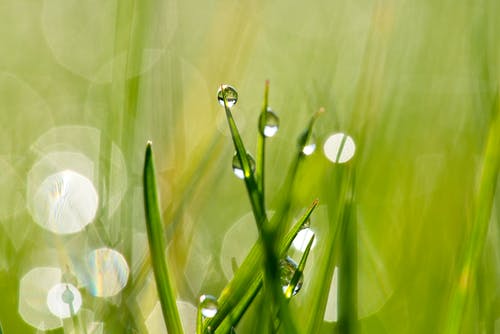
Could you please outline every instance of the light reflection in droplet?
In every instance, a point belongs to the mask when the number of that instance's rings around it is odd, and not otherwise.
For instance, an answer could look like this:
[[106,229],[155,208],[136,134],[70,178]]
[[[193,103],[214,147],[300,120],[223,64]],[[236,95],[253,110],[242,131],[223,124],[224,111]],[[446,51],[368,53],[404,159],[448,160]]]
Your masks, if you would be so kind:
[[89,253],[87,260],[88,268],[87,287],[91,295],[99,297],[111,297],[117,294],[126,286],[129,275],[129,268],[125,259],[121,253],[109,248],[100,248]]
[[263,136],[268,137],[272,137],[278,132],[279,126],[279,119],[277,115],[273,112],[271,108],[267,108],[266,112],[260,114],[259,119],[259,130]]
[[[298,251],[303,252],[305,251],[310,240],[315,234],[313,230],[309,228],[305,228],[301,230],[300,230],[294,239],[292,243],[293,247],[298,250]],[[316,242],[316,238],[312,243],[311,249],[315,248]]]
[[[287,256],[280,261],[280,283],[282,286],[283,293],[287,293],[289,287],[293,277],[298,267],[297,263],[293,259]],[[297,294],[300,290],[303,284],[303,276],[302,274],[292,292],[290,296],[287,295],[287,298]]]
[[51,313],[58,317],[63,319],[68,318],[78,313],[82,304],[82,299],[81,295],[79,291],[76,287],[71,284],[67,283],[59,283],[50,289],[47,295],[47,304],[49,309]]
[[[244,179],[245,177],[245,173],[237,153],[233,154],[232,165],[233,172],[236,177],[240,179]],[[247,152],[247,157],[250,167],[251,171],[254,172],[256,167],[256,164],[254,159],[251,155],[251,154]]]
[[237,102],[238,100],[238,94],[235,88],[229,85],[224,84],[220,86],[217,92],[217,97],[218,101],[221,106],[224,106],[224,97],[225,99],[226,105],[230,108],[234,106]]
[[25,274],[20,281],[18,311],[24,321],[33,327],[44,331],[54,329],[62,326],[61,319],[53,315],[50,311],[47,304],[47,296],[50,289],[61,281],[62,272],[59,268],[51,267],[36,267]]
[[354,156],[356,148],[353,139],[349,136],[343,133],[337,133],[332,135],[325,141],[323,149],[325,155],[331,162],[336,163],[344,163],[350,160]]
[[217,298],[211,295],[210,295],[205,294],[201,296],[200,295],[199,302],[200,311],[203,317],[208,318],[212,318],[217,314],[218,310],[218,305]]
[[301,150],[304,155],[308,156],[315,152],[316,148],[316,137],[313,132],[310,136],[305,142],[302,147]]
[[79,232],[87,225],[93,221],[98,207],[98,196],[95,188],[92,182],[86,177],[71,170],[66,170],[48,176],[41,184],[38,188],[34,196],[32,206],[32,214],[35,221],[41,226],[55,233],[62,234],[67,234]]

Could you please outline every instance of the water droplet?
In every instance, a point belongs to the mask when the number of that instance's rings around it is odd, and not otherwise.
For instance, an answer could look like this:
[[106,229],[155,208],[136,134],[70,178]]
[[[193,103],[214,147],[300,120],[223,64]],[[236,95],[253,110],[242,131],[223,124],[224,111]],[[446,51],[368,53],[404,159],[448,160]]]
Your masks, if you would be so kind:
[[[298,267],[297,263],[291,258],[288,256],[280,261],[280,272],[281,270],[280,279],[280,283],[281,283],[284,294],[287,290],[294,274]],[[291,295],[296,295],[301,288],[303,283],[303,274],[300,278]]]
[[277,115],[273,112],[271,108],[267,108],[267,110],[265,113],[261,113],[259,119],[259,129],[263,136],[268,137],[273,137],[277,132],[279,128],[279,119]]
[[225,96],[227,106],[230,108],[234,106],[236,103],[238,99],[238,94],[235,88],[229,85],[221,85],[218,90],[217,95],[218,102],[223,106],[224,106],[224,98]]
[[58,317],[62,319],[68,318],[74,315],[79,311],[82,304],[82,298],[80,293],[76,287],[71,284],[67,283],[59,283],[52,287],[49,291],[47,295],[47,305],[51,313]]
[[218,311],[218,305],[217,298],[211,295],[206,295],[206,294],[201,296],[199,300],[200,302],[199,306],[200,308],[201,314],[206,318],[211,318],[215,316]]
[[350,160],[354,156],[356,148],[353,139],[349,136],[343,133],[337,133],[332,135],[325,141],[323,149],[325,155],[331,162],[336,163],[344,163]]
[[314,134],[311,134],[311,135],[306,141],[302,147],[302,153],[307,156],[312,154],[315,151],[316,147],[316,139]]
[[[235,153],[233,157],[232,164],[232,168],[235,175],[240,179],[244,179],[245,177],[244,171],[241,164],[237,153]],[[247,152],[247,157],[250,165],[250,169],[254,172],[256,167],[256,164],[254,158],[248,153]]]
[[[299,251],[304,253],[310,240],[315,234],[313,230],[308,227],[306,227],[299,231],[292,243],[293,247]],[[312,244],[311,249],[315,247],[316,243],[316,239],[315,239]]]

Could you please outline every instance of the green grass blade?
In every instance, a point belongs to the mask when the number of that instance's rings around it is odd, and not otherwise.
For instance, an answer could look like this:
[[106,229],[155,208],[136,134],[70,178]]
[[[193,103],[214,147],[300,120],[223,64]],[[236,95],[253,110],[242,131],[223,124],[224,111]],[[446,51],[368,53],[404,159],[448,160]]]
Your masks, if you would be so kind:
[[196,327],[196,334],[203,334],[203,319],[201,309],[201,304],[199,301],[197,308]]
[[224,97],[224,107],[233,142],[244,173],[244,179],[251,205],[253,213],[259,229],[260,230],[267,220],[267,217],[262,198],[257,185],[253,171],[251,169],[247,155],[247,151],[244,145],[240,134],[227,103],[225,96]]
[[[232,311],[238,308],[240,303],[243,304],[247,303],[247,299],[254,293],[252,289],[260,289],[262,285],[254,285],[255,282],[262,281],[263,277],[261,269],[261,265],[264,260],[264,254],[261,242],[257,241],[245,259],[233,278],[223,290],[218,300],[219,309],[216,315],[207,321],[206,325],[215,330],[220,326],[223,321],[228,321],[227,319]],[[280,248],[280,256],[284,256],[291,245],[295,237],[310,217],[319,203],[316,199],[313,203],[299,220],[293,226],[283,239]],[[247,310],[243,307],[242,312]]]
[[494,199],[500,165],[500,123],[498,97],[496,97],[494,114],[485,148],[482,164],[478,180],[478,184],[474,203],[475,209],[475,213],[472,230],[471,234],[465,249],[465,254],[458,280],[454,289],[449,312],[446,324],[446,333],[450,334],[459,333],[462,326],[463,315],[468,302],[473,293],[477,278],[477,273],[486,240]]
[[[265,184],[264,176],[265,160],[265,148],[266,138],[260,130],[261,124],[258,125],[259,128],[257,140],[256,160],[256,164],[255,177],[259,191],[262,197],[262,200],[265,204],[265,190],[264,192]],[[261,115],[265,115],[268,107],[269,83],[268,79],[265,84],[264,96],[264,100],[261,112]]]
[[183,330],[176,303],[176,297],[170,276],[168,272],[165,256],[164,236],[156,185],[156,180],[152,148],[150,141],[146,149],[143,180],[144,184],[144,193],[147,231],[152,265],[155,277],[158,295],[160,300],[164,320],[168,332],[174,334],[182,334]]
[[222,334],[229,333],[233,327],[237,326],[239,322],[255,298],[262,287],[263,281],[263,277],[262,273],[259,273],[252,283],[247,292],[240,302],[235,306],[229,315],[224,319],[222,323],[215,332],[217,334]]
[[[349,166],[343,167],[339,167],[329,181],[329,186],[333,191],[329,192],[328,203],[339,203],[338,206],[331,204],[328,206],[329,210],[328,214],[330,222],[330,229],[328,232],[328,237],[324,239],[325,243],[322,246],[322,254],[318,263],[316,264],[319,269],[315,278],[317,282],[320,282],[312,292],[309,298],[311,302],[310,308],[315,310],[308,319],[306,333],[315,333],[319,332],[322,325],[325,312],[328,300],[328,292],[330,288],[338,258],[338,252],[343,248],[338,245],[342,236],[342,228],[345,224],[341,223],[347,220],[347,216],[351,206],[348,195],[352,186],[350,182],[352,171]],[[344,309],[347,309],[347,304],[344,304]],[[342,302],[339,295],[339,304]]]

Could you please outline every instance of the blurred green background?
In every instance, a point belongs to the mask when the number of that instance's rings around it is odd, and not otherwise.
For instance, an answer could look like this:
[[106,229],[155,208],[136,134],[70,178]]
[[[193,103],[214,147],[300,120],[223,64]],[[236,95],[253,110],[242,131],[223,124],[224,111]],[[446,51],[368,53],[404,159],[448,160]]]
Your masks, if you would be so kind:
[[[271,80],[270,104],[281,119],[280,131],[268,142],[266,176],[268,207],[275,210],[278,187],[295,152],[297,138],[311,115],[323,106],[326,110],[316,124],[317,151],[304,164],[292,213],[298,215],[317,197],[321,206],[312,223],[318,230],[318,245],[329,237],[327,207],[337,204],[332,201],[330,175],[342,166],[330,163],[322,154],[322,144],[334,132],[348,133],[356,143],[359,315],[362,333],[440,333],[459,270],[459,254],[471,230],[471,216],[476,180],[492,114],[492,102],[497,94],[500,56],[498,0],[453,1],[444,0],[324,1],[152,0],[0,0],[0,321],[5,333],[37,333],[19,313],[23,277],[35,267],[55,267],[77,273],[79,260],[91,249],[108,246],[123,254],[131,270],[128,284],[120,294],[111,298],[96,298],[78,281],[86,314],[78,317],[82,323],[95,323],[95,333],[163,332],[153,279],[145,261],[147,254],[141,179],[145,142],[153,141],[171,261],[179,294],[188,315],[201,293],[219,294],[229,278],[231,257],[240,261],[257,237],[243,183],[231,174],[233,150],[223,112],[216,99],[217,86],[226,82],[236,87],[240,97],[233,114],[248,147],[253,153],[265,79]],[[75,169],[92,181],[99,198],[96,220],[79,233],[62,235],[42,229],[33,219],[33,195],[43,179],[53,172]],[[465,311],[463,333],[500,333],[500,261],[498,205],[496,198],[480,270],[478,293]],[[293,301],[299,326],[308,313],[307,292],[315,284],[314,265],[322,253],[318,246],[305,273],[305,286]],[[331,332],[335,309],[331,304],[325,316],[324,332]],[[28,295],[32,313],[45,302]],[[65,319],[62,326],[68,334],[75,325]],[[244,320],[239,333],[251,332]]]

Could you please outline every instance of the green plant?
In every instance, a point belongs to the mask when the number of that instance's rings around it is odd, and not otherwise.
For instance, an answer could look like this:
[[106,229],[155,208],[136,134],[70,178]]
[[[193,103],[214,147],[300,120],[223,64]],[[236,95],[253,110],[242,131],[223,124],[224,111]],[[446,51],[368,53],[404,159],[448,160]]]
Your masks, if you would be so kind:
[[[268,107],[268,97],[269,83],[266,81],[264,102],[259,118],[258,152],[255,172],[252,165],[251,158],[244,145],[230,109],[237,101],[237,94],[233,87],[222,85],[219,90],[218,97],[224,107],[236,153],[237,161],[233,163],[233,168],[238,168],[243,177],[256,223],[259,231],[259,239],[231,281],[222,292],[218,300],[216,313],[203,320],[201,308],[202,298],[198,309],[197,332],[229,333],[237,324],[262,287],[265,294],[260,332],[264,333],[277,331],[280,326],[287,333],[298,333],[288,306],[288,300],[298,291],[300,282],[314,238],[310,239],[298,267],[293,268],[293,274],[284,287],[281,276],[280,259],[285,256],[294,238],[309,220],[310,216],[317,205],[317,200],[296,223],[285,233],[288,224],[291,193],[299,165],[304,157],[303,148],[311,137],[314,123],[319,113],[314,115],[305,131],[300,137],[298,155],[291,167],[287,181],[282,191],[283,195],[281,205],[270,221],[267,216],[264,197],[265,152],[267,117],[272,117],[273,125],[277,126],[275,116]],[[173,333],[183,333],[175,303],[176,296],[165,264],[162,226],[158,205],[155,176],[151,144],[148,142],[144,167],[144,192],[149,242],[153,268],[166,326]]]

